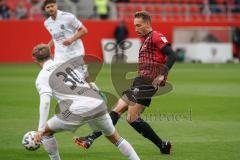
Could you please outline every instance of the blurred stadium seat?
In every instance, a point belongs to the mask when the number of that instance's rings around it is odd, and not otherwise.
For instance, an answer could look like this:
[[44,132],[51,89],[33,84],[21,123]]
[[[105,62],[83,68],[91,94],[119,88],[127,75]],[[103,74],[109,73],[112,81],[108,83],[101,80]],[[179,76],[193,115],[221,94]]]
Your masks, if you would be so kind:
[[[134,12],[144,10],[149,12],[153,17],[153,19],[164,21],[170,21],[174,20],[179,21],[213,21],[235,21],[240,19],[239,14],[240,10],[240,6],[235,6],[235,0],[227,0],[229,1],[221,0],[216,0],[215,6],[208,6],[209,12],[208,14],[204,13],[203,8],[204,7],[203,0],[130,0],[129,3],[112,3],[111,8],[112,14],[115,14],[115,16],[111,16],[112,19],[117,19],[119,18],[128,20],[134,13]],[[94,13],[93,8],[94,4],[94,0],[91,1],[87,0],[82,0],[76,3],[73,3],[68,0],[58,0],[59,8],[66,11],[70,11],[82,19],[87,19],[90,17],[94,18]],[[33,19],[40,20],[44,18],[44,14],[39,12],[32,15],[31,8],[36,6],[33,5],[30,0],[10,0],[6,3],[12,11],[14,13],[16,12],[16,8],[20,1],[23,1],[28,11],[28,18]],[[12,14],[12,19],[15,19],[15,14]],[[33,0],[35,1],[39,1],[39,3],[44,0]],[[218,8],[217,13],[213,8]],[[39,8],[41,5],[38,5]]]
[[[233,4],[233,3],[228,2],[230,3],[225,4],[224,0],[217,0],[215,5],[213,6],[207,6],[209,7],[209,11],[210,13],[205,15],[203,11],[203,1],[201,0],[132,0],[127,4],[128,5],[119,3],[118,5],[121,5],[122,8],[127,7],[129,12],[122,11],[122,9],[118,10],[118,12],[124,12],[124,14],[131,14],[135,11],[138,11],[142,9],[149,12],[149,13],[153,15],[154,19],[169,21],[175,20],[180,21],[187,21],[191,20],[194,21],[228,21],[239,20],[239,17],[237,13],[232,13],[233,8],[237,8]],[[216,11],[212,8],[218,8],[218,11]],[[160,17],[165,17],[163,18],[158,18]],[[156,15],[156,14],[160,14],[161,15]],[[136,7],[135,9],[133,8]]]

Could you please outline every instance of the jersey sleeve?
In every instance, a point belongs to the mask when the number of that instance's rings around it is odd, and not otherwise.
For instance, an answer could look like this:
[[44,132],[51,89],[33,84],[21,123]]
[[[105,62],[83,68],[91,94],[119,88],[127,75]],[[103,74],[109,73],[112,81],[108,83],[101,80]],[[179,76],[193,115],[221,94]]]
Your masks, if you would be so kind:
[[49,114],[50,105],[51,97],[48,95],[41,95],[40,98],[39,113],[39,120],[38,131],[44,131],[46,126],[47,121]]
[[38,78],[36,81],[36,87],[38,92],[40,96],[45,95],[53,96],[52,95],[52,91],[51,87],[50,87],[48,82],[47,79],[42,78]]
[[157,47],[157,49],[158,47],[161,51],[165,46],[170,45],[170,44],[164,35],[156,33],[153,35],[153,42]]
[[45,72],[40,72],[36,81],[35,84],[40,97],[39,112],[39,120],[38,131],[43,131],[45,130],[45,126],[48,118],[49,113],[50,103],[52,95],[52,90],[50,86],[48,81],[48,77],[43,73]]
[[77,29],[81,28],[82,24],[80,20],[78,20],[76,16],[71,14],[71,16],[69,16],[70,24],[73,28],[77,30]]

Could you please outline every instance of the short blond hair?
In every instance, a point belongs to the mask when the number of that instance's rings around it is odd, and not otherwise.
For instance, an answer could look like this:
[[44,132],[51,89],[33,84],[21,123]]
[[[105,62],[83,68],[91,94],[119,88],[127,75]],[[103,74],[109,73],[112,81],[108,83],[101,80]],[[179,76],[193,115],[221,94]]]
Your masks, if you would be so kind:
[[48,60],[50,57],[51,59],[51,52],[49,46],[46,44],[39,44],[37,45],[33,48],[32,55],[38,62],[42,62]]
[[140,12],[136,12],[134,16],[136,18],[142,18],[144,22],[152,23],[151,22],[151,17],[149,13],[145,11],[138,11]]

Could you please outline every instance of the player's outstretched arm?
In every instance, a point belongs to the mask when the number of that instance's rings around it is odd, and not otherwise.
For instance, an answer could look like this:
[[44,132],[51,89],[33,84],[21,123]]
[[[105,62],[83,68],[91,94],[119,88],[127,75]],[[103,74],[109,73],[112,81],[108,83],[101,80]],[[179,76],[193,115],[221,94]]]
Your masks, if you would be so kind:
[[51,96],[47,95],[48,94],[44,94],[40,96],[40,100],[39,113],[39,122],[38,131],[43,131],[45,130],[45,126],[48,119],[49,111],[50,106]]

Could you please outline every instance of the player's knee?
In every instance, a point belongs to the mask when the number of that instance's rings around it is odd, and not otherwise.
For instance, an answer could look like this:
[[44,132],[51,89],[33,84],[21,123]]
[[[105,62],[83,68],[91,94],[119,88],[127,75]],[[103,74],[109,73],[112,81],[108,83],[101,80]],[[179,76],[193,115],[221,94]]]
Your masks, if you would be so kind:
[[126,119],[129,124],[131,124],[132,123],[131,118],[126,117],[128,118]]
[[127,122],[130,124],[140,118],[138,117],[140,116],[127,116]]
[[138,114],[134,112],[132,113],[128,113],[127,118],[127,122],[130,124],[135,121],[139,119],[140,119],[140,114]]

